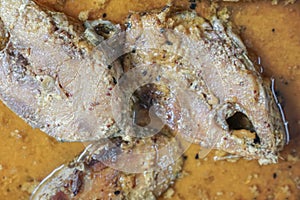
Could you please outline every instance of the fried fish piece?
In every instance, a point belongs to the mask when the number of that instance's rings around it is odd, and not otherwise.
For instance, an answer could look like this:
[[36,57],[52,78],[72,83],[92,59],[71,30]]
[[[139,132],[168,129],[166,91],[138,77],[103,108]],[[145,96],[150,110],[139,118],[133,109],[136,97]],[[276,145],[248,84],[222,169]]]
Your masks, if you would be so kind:
[[[154,68],[159,68],[166,79],[177,80],[181,82],[180,89],[186,91],[186,95],[191,101],[193,115],[190,119],[198,127],[197,132],[192,132],[193,136],[188,132],[181,132],[193,142],[198,143],[203,147],[218,149],[248,159],[258,159],[260,164],[276,163],[278,159],[278,153],[283,147],[287,139],[284,124],[281,118],[281,114],[276,104],[277,102],[271,91],[270,81],[263,79],[257,68],[248,57],[245,46],[238,36],[234,34],[231,26],[223,22],[214,15],[210,20],[202,18],[194,12],[182,12],[165,7],[162,11],[155,11],[139,14],[132,14],[127,21],[126,40],[127,49],[134,49],[127,60],[127,68],[132,69],[142,66],[148,66]],[[171,80],[171,85],[177,83]]]
[[[160,140],[163,136],[157,136],[151,138],[134,141],[130,144],[118,138],[114,138],[112,143],[106,142],[100,142],[89,145],[83,153],[76,159],[67,165],[62,166],[53,172],[44,180],[40,184],[33,193],[31,197],[32,200],[45,199],[85,199],[104,199],[102,200],[111,199],[155,199],[158,197],[172,185],[182,169],[183,159],[179,158],[170,165],[165,168],[161,168],[156,170],[145,171],[144,173],[126,173],[103,164],[111,152],[115,152],[118,147],[122,146],[122,149],[130,148],[132,150],[139,150],[143,152],[145,145],[139,145],[143,143],[149,148],[148,151],[154,150],[154,146],[156,145],[156,140]],[[155,157],[149,159],[155,161]],[[148,160],[146,156],[144,161]]]
[[83,24],[75,22],[67,18],[64,14],[45,10],[31,1],[0,0],[0,30],[7,36],[0,40],[6,42],[0,50],[0,98],[6,105],[34,128],[38,128],[59,140],[66,141],[94,141],[107,136],[116,131],[110,107],[111,91],[122,70],[119,64],[112,64],[108,66],[103,52],[98,50],[85,39],[84,34],[85,29]]

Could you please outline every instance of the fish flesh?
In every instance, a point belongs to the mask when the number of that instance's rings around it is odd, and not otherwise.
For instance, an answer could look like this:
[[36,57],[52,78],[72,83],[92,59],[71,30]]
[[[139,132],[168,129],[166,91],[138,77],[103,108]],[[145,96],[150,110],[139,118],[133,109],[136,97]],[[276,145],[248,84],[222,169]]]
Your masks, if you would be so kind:
[[[96,143],[89,145],[83,153],[70,164],[61,166],[54,171],[45,179],[41,183],[35,190],[31,197],[32,200],[45,199],[104,199],[111,199],[115,200],[122,199],[156,199],[172,185],[181,172],[183,161],[182,156],[164,170],[146,171],[143,173],[126,173],[103,164],[108,157],[107,155],[116,150],[116,146],[111,144],[116,144],[124,149],[128,148],[132,149],[131,145],[137,146],[133,148],[145,151],[141,149],[145,145],[138,145],[142,143],[147,143],[147,147],[152,147],[153,151],[156,144],[154,138],[150,138],[141,140],[135,140],[130,145],[119,138],[115,138],[110,142]],[[144,157],[144,160],[154,161],[156,161],[149,157]],[[158,140],[162,138],[156,136]],[[151,152],[151,148],[147,149]]]
[[[193,143],[199,143],[202,147],[220,149],[231,155],[248,159],[258,159],[260,164],[276,163],[278,159],[278,153],[283,147],[287,140],[285,129],[277,104],[277,100],[272,95],[270,80],[263,79],[257,68],[248,57],[246,48],[241,40],[233,31],[231,26],[214,16],[208,20],[199,16],[194,12],[180,12],[167,7],[160,11],[155,11],[139,14],[133,14],[127,19],[126,40],[127,49],[135,49],[134,53],[130,53],[125,69],[132,69],[147,65],[149,69],[158,68],[174,87],[175,82],[180,82],[177,87],[184,91],[180,96],[184,95],[190,99],[189,103],[192,111],[189,119],[197,131],[184,131],[180,133]],[[165,81],[157,81],[157,85],[164,85]],[[183,116],[178,116],[176,120],[180,121]],[[176,110],[182,106],[173,106]],[[154,73],[153,76],[158,76]]]
[[110,110],[111,91],[122,69],[117,62],[107,66],[103,56],[104,52],[94,50],[95,47],[86,40],[83,35],[85,29],[83,24],[75,22],[69,19],[62,13],[48,11],[37,5],[32,1],[0,0],[0,22],[2,32],[6,32],[8,36],[5,46],[0,52],[0,82],[1,80],[0,91],[1,100],[12,110],[33,127],[39,129],[61,141],[94,141],[108,136],[117,131],[112,114]]

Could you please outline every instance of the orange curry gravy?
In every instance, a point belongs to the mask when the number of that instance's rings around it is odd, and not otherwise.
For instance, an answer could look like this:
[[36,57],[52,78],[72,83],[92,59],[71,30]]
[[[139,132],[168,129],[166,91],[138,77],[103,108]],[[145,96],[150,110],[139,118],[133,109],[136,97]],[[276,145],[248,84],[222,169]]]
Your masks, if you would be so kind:
[[[241,27],[241,36],[248,47],[261,57],[266,76],[274,76],[277,81],[277,88],[283,101],[284,108],[290,125],[291,141],[281,154],[279,164],[264,166],[259,166],[257,161],[249,161],[241,159],[235,162],[221,161],[214,162],[213,158],[217,152],[211,152],[206,159],[196,159],[196,155],[199,150],[199,146],[193,144],[185,154],[186,160],[182,176],[175,184],[173,188],[169,189],[162,199],[169,197],[173,199],[204,199],[240,200],[244,199],[281,200],[285,199],[294,200],[300,200],[300,105],[300,91],[300,2],[286,6],[281,3],[275,6],[269,1],[262,1],[254,3],[225,3],[231,13],[231,20],[237,25]],[[31,128],[1,103],[0,105],[0,199],[27,199],[35,186],[56,167],[71,160],[84,149],[84,145],[79,143],[59,143],[40,131]],[[81,10],[90,10],[90,18],[103,17],[117,23],[122,23],[130,11],[143,11],[164,6],[168,0],[159,1],[155,0],[55,0],[38,0],[38,2],[64,12],[76,18]],[[195,9],[199,12],[208,12],[207,3],[202,1]],[[174,3],[179,6],[189,9],[190,3],[186,0],[181,0]]]

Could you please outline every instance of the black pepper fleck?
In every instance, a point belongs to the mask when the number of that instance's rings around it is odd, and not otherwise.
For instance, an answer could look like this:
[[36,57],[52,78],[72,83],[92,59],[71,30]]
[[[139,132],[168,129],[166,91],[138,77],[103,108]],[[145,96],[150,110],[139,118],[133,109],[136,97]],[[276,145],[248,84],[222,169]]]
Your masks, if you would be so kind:
[[199,159],[199,155],[198,153],[195,155],[195,159]]
[[195,3],[191,3],[190,8],[191,9],[193,10],[196,9],[197,4]]
[[146,70],[142,72],[142,75],[145,76],[147,75],[147,71]]
[[117,81],[115,77],[113,77],[113,83],[116,84],[117,84]]
[[107,14],[105,13],[103,13],[102,17],[105,18],[107,17]]
[[272,32],[275,32],[275,28],[272,28]]
[[163,7],[161,11],[163,12],[171,6],[166,5],[168,6]]
[[166,43],[168,45],[173,45],[173,43],[171,41],[167,40]]
[[184,155],[183,154],[183,159],[186,160],[187,160],[188,156]]
[[273,179],[276,179],[277,177],[277,173],[273,173]]
[[131,28],[132,24],[130,23],[125,23],[125,25],[129,30]]
[[119,195],[120,193],[120,191],[118,190],[114,192],[115,195]]

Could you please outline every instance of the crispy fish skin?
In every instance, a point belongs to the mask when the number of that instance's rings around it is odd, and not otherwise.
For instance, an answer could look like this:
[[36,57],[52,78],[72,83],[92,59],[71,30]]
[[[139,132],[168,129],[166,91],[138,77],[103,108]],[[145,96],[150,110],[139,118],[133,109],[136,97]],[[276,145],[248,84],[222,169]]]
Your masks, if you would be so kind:
[[[76,159],[68,165],[62,166],[55,171],[42,182],[34,192],[31,197],[32,200],[45,199],[84,199],[95,199],[132,200],[145,199],[154,200],[156,199],[173,184],[178,175],[181,171],[183,162],[183,158],[180,158],[163,170],[146,171],[143,173],[128,173],[119,171],[104,165],[102,162],[106,154],[103,153],[103,149],[107,148],[113,151],[114,146],[108,146],[108,143],[96,143],[87,147],[87,149]],[[150,139],[145,139],[140,143],[148,143],[148,147],[156,144]],[[129,145],[120,140],[113,143],[118,143],[126,148]],[[139,146],[135,145],[134,149],[139,149]]]
[[110,108],[110,93],[118,76],[114,71],[108,68],[103,56],[104,52],[98,51],[83,38],[84,26],[71,21],[63,14],[44,10],[31,1],[0,0],[0,28],[9,34],[9,40],[6,44],[5,48],[0,51],[0,97],[5,104],[33,127],[38,128],[59,140],[68,141],[93,141],[107,136],[116,131]]
[[[278,159],[278,153],[283,147],[285,143],[285,131],[279,111],[275,103],[268,81],[264,80],[248,57],[246,48],[242,42],[233,32],[229,25],[225,25],[218,19],[214,17],[209,21],[192,12],[173,12],[168,8],[161,11],[155,11],[147,13],[131,15],[128,20],[126,38],[127,42],[136,52],[131,54],[131,62],[133,67],[143,64],[164,67],[164,74],[176,72],[180,80],[186,83],[180,87],[195,93],[190,97],[195,99],[192,104],[196,113],[192,119],[200,129],[193,140],[203,146],[212,147],[248,159],[258,159],[260,164],[276,163]],[[254,130],[242,130],[248,127],[241,127],[236,130],[230,128],[228,119],[237,113],[242,113],[250,120],[249,127]],[[187,135],[187,137],[193,138],[193,136]]]

